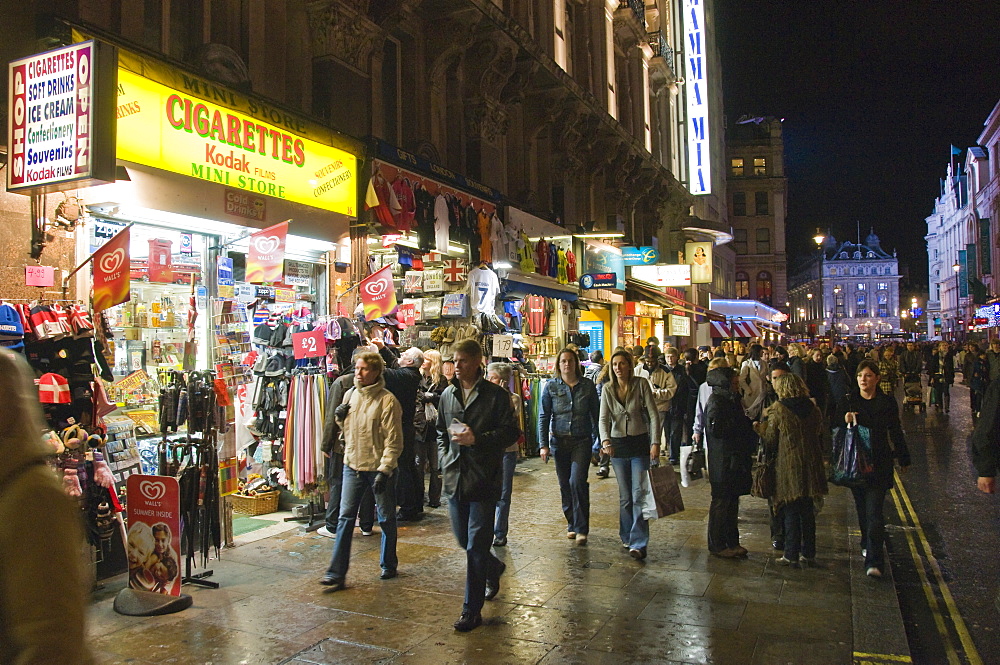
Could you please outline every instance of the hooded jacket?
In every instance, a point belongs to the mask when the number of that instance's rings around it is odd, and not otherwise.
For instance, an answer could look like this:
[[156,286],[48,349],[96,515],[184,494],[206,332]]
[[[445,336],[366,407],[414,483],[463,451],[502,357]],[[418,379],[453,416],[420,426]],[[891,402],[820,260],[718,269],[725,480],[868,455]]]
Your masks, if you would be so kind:
[[379,471],[390,475],[395,468],[402,449],[402,409],[398,400],[386,390],[384,378],[380,376],[374,384],[362,387],[355,376],[355,386],[345,396],[345,402],[351,406],[348,415],[341,425],[344,436],[344,464],[357,471]]
[[775,475],[775,494],[772,498],[775,509],[804,497],[814,498],[827,494],[828,489],[824,469],[820,432],[823,425],[823,416],[810,399],[805,397],[792,397],[778,400],[765,411],[765,419],[756,428],[769,455],[776,454]]
[[84,571],[80,554],[84,541],[79,518],[79,509],[64,492],[56,476],[45,463],[47,452],[40,438],[43,426],[37,391],[26,363],[14,353],[0,348],[0,401],[6,406],[0,414],[0,553],[0,663],[16,665],[61,665],[67,663],[88,665],[94,661],[86,646],[85,613],[89,576]]
[[708,456],[709,480],[713,485],[719,485],[724,492],[731,495],[749,494],[752,481],[751,475],[752,457],[757,438],[750,420],[743,411],[740,395],[731,390],[731,378],[737,374],[732,368],[724,367],[711,370],[707,375],[707,382],[713,389],[705,410],[705,424]]

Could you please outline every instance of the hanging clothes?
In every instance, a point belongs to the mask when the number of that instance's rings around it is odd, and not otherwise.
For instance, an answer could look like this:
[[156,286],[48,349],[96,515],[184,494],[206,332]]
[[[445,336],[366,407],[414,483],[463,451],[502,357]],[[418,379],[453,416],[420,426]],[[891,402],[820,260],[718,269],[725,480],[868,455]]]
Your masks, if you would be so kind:
[[435,199],[433,212],[434,220],[433,224],[436,248],[438,252],[447,253],[450,239],[450,208],[444,195],[438,194]]
[[491,218],[484,208],[478,212],[477,219],[478,233],[480,241],[479,260],[486,263],[493,263],[493,238],[491,234]]
[[404,232],[410,231],[413,227],[415,222],[416,204],[414,193],[407,178],[398,177],[392,184],[392,189],[399,205],[399,211],[395,216],[396,224],[396,228]]

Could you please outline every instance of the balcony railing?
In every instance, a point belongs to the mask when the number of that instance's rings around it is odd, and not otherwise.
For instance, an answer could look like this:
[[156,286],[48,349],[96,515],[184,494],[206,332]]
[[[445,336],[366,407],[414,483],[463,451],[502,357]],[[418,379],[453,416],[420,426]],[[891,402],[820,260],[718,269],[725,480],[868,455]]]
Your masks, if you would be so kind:
[[630,9],[639,23],[643,26],[645,26],[645,5],[644,0],[619,0],[619,9]]
[[674,64],[674,53],[666,39],[662,31],[656,31],[647,33],[647,41],[653,52],[653,57],[662,57],[665,61],[672,71],[676,71]]

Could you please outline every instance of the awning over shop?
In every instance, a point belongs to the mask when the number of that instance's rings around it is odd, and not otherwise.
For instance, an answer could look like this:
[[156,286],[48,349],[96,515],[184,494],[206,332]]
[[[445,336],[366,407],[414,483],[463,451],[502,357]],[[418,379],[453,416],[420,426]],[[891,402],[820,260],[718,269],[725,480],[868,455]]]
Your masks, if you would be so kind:
[[501,296],[507,299],[521,298],[527,295],[535,295],[574,302],[580,297],[576,286],[559,284],[555,279],[535,274],[511,270],[505,273],[501,271],[502,282],[501,287]]
[[728,323],[717,321],[711,321],[711,336],[714,338],[749,338],[760,337],[761,333],[757,327],[753,322],[745,321],[735,321]]
[[636,295],[640,299],[647,299],[657,304],[670,309],[705,317],[711,320],[724,320],[724,316],[712,310],[664,292],[661,287],[655,287],[627,277],[626,281],[627,295],[628,300],[634,300]]

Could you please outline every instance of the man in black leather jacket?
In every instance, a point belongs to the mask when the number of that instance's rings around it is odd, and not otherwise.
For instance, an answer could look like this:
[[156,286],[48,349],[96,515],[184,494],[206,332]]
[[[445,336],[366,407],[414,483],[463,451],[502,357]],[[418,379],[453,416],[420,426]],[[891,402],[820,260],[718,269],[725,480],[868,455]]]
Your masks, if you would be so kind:
[[501,387],[483,379],[482,350],[474,340],[464,340],[454,346],[456,378],[441,395],[437,427],[440,463],[443,475],[443,493],[448,499],[453,531],[458,542],[467,552],[467,573],[465,599],[461,616],[454,626],[463,633],[482,625],[481,610],[485,599],[492,599],[499,590],[499,580],[506,566],[490,552],[496,504],[501,494],[503,451],[518,439],[520,432],[515,421],[509,393]]

